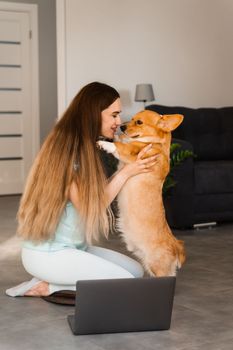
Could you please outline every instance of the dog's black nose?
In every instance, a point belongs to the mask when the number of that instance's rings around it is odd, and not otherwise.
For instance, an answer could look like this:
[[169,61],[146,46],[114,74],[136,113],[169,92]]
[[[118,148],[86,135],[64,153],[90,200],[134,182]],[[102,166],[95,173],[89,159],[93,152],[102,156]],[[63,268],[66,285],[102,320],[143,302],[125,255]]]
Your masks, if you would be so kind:
[[126,129],[128,127],[124,124],[123,123],[120,127],[120,128],[123,133]]

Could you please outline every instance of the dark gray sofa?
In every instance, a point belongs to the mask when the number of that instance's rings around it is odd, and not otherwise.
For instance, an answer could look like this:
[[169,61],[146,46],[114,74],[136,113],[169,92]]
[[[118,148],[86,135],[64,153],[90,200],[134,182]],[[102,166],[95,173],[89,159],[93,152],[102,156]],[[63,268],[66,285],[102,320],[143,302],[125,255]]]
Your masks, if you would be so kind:
[[168,114],[179,113],[184,115],[184,121],[173,133],[173,137],[179,140],[183,148],[193,149],[196,156],[194,159],[189,159],[180,166],[175,169],[174,174],[177,184],[170,192],[169,196],[165,200],[165,205],[169,224],[175,228],[182,228],[191,227],[195,224],[213,222],[226,222],[233,221],[233,107],[217,108],[203,108],[195,109],[184,107],[163,106],[154,104],[145,108],[163,114]]

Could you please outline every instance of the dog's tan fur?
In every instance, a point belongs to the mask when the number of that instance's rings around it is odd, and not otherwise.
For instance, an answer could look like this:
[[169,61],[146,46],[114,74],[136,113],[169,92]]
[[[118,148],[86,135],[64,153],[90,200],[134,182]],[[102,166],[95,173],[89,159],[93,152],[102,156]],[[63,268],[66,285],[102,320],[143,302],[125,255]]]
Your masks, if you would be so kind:
[[183,115],[160,115],[151,111],[142,111],[134,116],[130,122],[125,125],[125,132],[120,142],[115,142],[108,147],[107,142],[100,142],[101,147],[118,157],[122,163],[127,163],[135,161],[139,152],[148,144],[151,143],[152,147],[144,157],[158,155],[156,163],[153,167],[151,172],[141,174],[130,178],[124,186],[118,196],[119,207],[120,211],[119,227],[128,250],[133,252],[140,260],[149,274],[153,276],[169,276],[176,275],[176,270],[181,267],[185,260],[185,253],[183,241],[177,240],[173,235],[166,221],[162,195],[162,191],[163,183],[169,171],[169,163],[171,136],[171,131],[175,129],[183,120]]

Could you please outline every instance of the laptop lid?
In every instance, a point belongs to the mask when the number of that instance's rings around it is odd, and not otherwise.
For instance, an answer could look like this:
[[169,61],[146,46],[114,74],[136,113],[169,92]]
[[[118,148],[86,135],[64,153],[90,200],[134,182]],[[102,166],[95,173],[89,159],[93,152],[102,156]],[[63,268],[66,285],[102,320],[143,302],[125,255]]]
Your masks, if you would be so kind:
[[86,280],[78,281],[76,285],[76,299],[75,314],[67,317],[72,331],[76,335],[102,333],[112,333],[119,332],[164,330],[170,328],[176,278],[174,277],[160,277],[158,278],[136,278],[118,279]]

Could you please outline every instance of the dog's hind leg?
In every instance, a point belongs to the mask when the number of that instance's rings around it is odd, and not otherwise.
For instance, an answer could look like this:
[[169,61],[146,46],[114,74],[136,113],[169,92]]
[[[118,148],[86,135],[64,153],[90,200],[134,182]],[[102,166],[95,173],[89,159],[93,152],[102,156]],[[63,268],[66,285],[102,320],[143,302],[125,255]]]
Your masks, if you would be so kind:
[[177,261],[176,257],[174,260],[174,256],[170,255],[168,252],[158,248],[158,250],[157,248],[153,254],[154,255],[147,256],[144,266],[151,276],[161,277],[166,276],[176,276],[177,266]]

